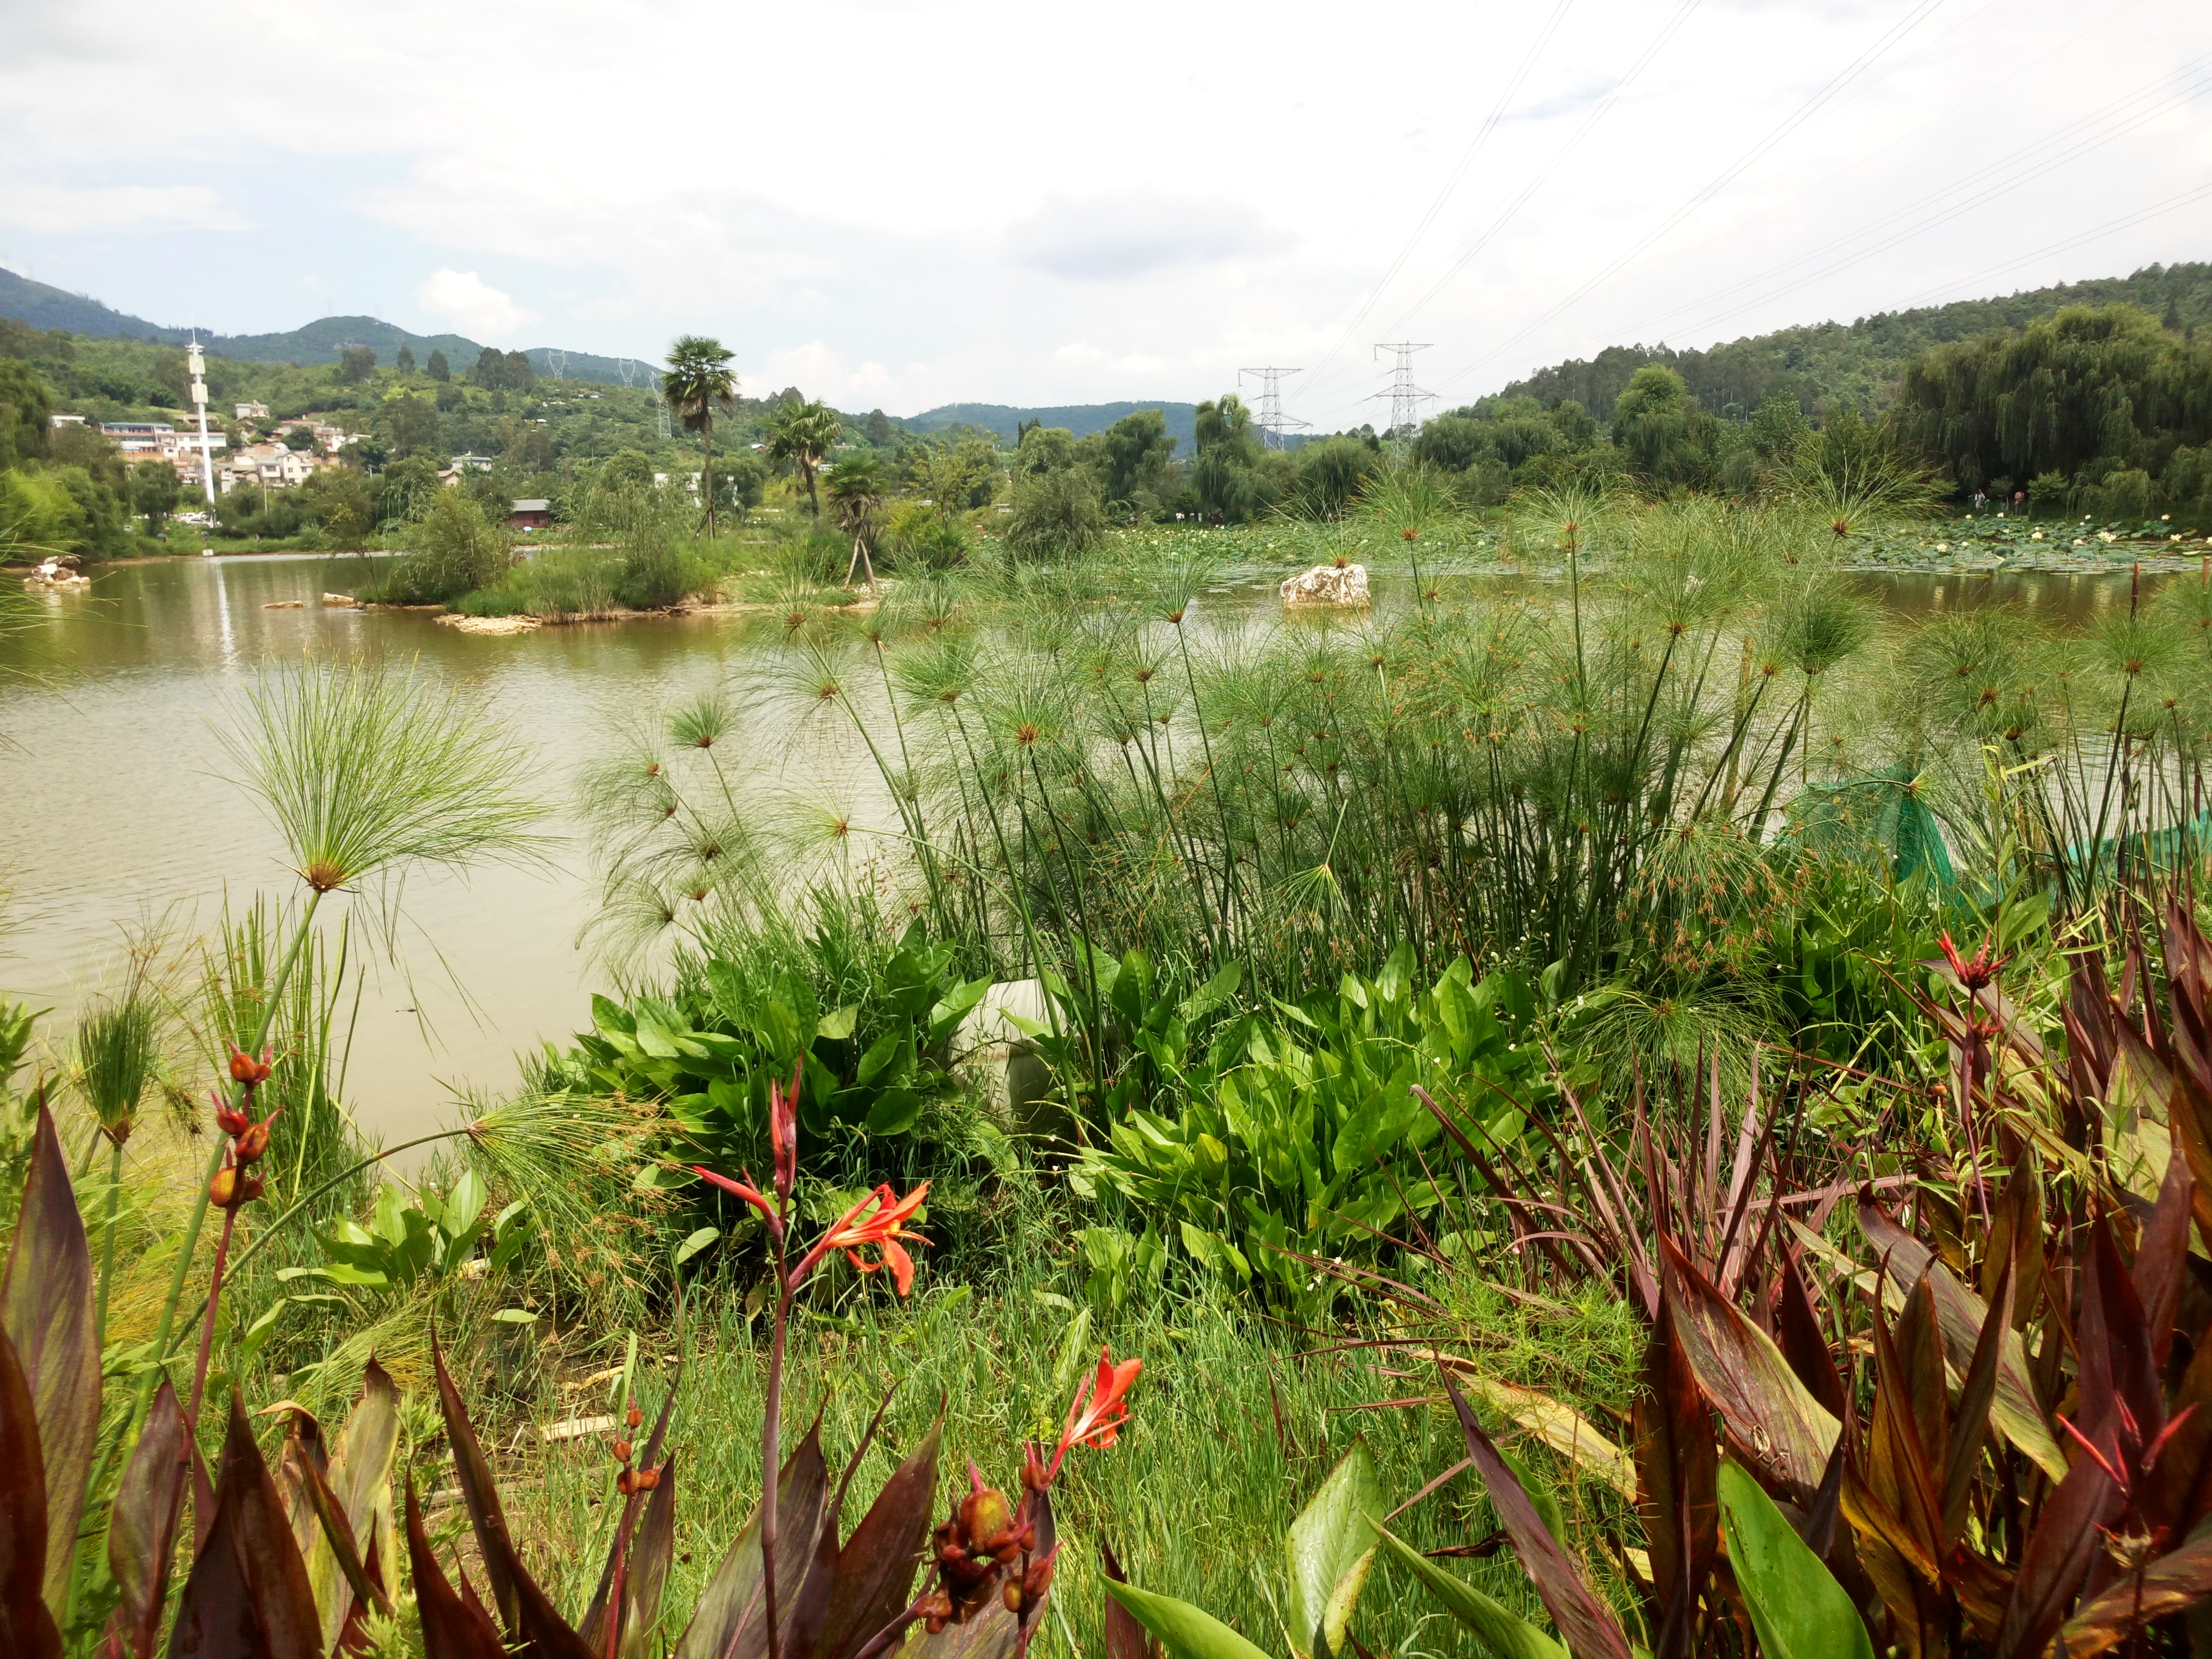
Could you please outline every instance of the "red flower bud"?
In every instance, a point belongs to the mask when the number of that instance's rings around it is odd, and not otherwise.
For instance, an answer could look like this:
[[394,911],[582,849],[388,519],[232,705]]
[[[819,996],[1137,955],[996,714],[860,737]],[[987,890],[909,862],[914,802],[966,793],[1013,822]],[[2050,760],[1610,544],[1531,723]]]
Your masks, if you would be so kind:
[[252,1164],[264,1156],[268,1149],[270,1135],[269,1125],[264,1122],[252,1125],[238,1134],[234,1150],[237,1163],[242,1166]]
[[659,1468],[637,1470],[635,1479],[635,1485],[638,1490],[649,1492],[657,1489],[660,1474]]
[[273,1049],[265,1049],[259,1060],[234,1046],[230,1052],[228,1068],[232,1079],[250,1089],[257,1086],[270,1075]]
[[240,1173],[234,1167],[224,1167],[217,1171],[209,1184],[209,1198],[211,1204],[218,1207],[228,1208],[237,1201]]
[[633,1430],[641,1425],[642,1419],[641,1410],[633,1404],[629,1409],[626,1415],[626,1421],[629,1427]]
[[627,1439],[618,1439],[613,1443],[612,1449],[614,1456],[621,1462],[627,1463],[630,1459],[632,1453],[632,1443]]
[[227,1106],[219,1097],[211,1095],[215,1108],[214,1117],[218,1128],[224,1133],[234,1137],[243,1133],[251,1124],[252,1121],[248,1114]]

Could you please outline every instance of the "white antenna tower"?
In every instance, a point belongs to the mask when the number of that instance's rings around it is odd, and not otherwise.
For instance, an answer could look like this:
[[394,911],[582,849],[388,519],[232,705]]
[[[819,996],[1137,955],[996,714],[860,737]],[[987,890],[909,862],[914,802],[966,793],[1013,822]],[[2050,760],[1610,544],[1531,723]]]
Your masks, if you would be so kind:
[[203,351],[195,333],[187,349],[187,362],[191,396],[197,412],[201,468],[205,500],[211,510],[216,500],[213,479],[207,415],[207,390],[205,383]]
[[1260,376],[1261,385],[1257,423],[1266,434],[1267,448],[1281,451],[1285,433],[1290,429],[1309,428],[1311,422],[1282,412],[1279,384],[1280,377],[1301,372],[1300,368],[1270,367],[1238,369],[1239,386],[1247,374]]
[[1411,366],[1412,353],[1429,348],[1429,343],[1401,342],[1376,343],[1374,352],[1388,349],[1395,353],[1395,366],[1391,386],[1387,392],[1372,394],[1376,398],[1387,397],[1390,399],[1390,416],[1386,435],[1407,436],[1418,416],[1419,403],[1435,398],[1437,394],[1419,389],[1413,382]]

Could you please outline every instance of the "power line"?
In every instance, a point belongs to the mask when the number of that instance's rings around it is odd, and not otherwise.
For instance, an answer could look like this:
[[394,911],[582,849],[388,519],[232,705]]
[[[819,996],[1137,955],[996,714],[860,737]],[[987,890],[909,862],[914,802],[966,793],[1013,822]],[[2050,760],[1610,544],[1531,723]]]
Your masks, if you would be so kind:
[[1862,74],[1943,3],[1943,0],[1917,0],[1911,10],[1770,132],[1643,237],[1530,324],[1503,341],[1485,356],[1454,372],[1443,383],[1447,385],[1488,364],[1602,285],[1718,194],[1851,85]]
[[[1689,325],[1698,331],[1817,283],[1916,237],[1953,223],[1964,211],[1984,205],[2119,138],[2178,106],[2192,102],[2212,84],[2212,77],[2203,77],[2159,103],[2144,108],[2140,100],[2160,82],[2154,82],[2075,121],[2040,141],[1964,177],[1868,225],[1765,272],[1632,325],[1630,333],[1694,311],[1859,242],[1928,206],[1968,191],[1977,192],[1972,200],[1953,205],[1800,277]],[[2078,136],[2083,139],[2070,149],[2014,170],[2008,177],[1997,178],[2006,168]],[[2127,118],[2096,136],[2083,136],[2118,111]],[[2185,76],[2212,62],[2211,53],[2176,72]]]
[[1300,368],[1270,367],[1238,369],[1238,382],[1240,388],[1247,374],[1261,377],[1260,410],[1256,422],[1267,435],[1266,443],[1268,449],[1281,450],[1285,432],[1292,428],[1307,428],[1311,422],[1283,413],[1279,384],[1282,376],[1301,373]]
[[1315,370],[1316,381],[1358,331],[1376,301],[1390,284],[1461,181],[1534,66],[1534,63],[1563,21],[1574,0],[1559,0],[1528,48],[1519,66],[1437,195],[1396,256]]
[[1414,425],[1420,402],[1434,399],[1437,394],[1418,388],[1413,379],[1411,358],[1413,352],[1429,348],[1429,343],[1379,343],[1372,348],[1376,354],[1386,349],[1395,352],[1395,362],[1391,386],[1387,391],[1373,394],[1374,398],[1389,398],[1392,407],[1387,434],[1403,436]]
[[1405,313],[1402,320],[1408,323],[1417,313],[1436,297],[1503,229],[1535,195],[1646,69],[1694,11],[1700,0],[1685,0],[1622,77],[1617,81],[1540,173],[1535,175],[1516,199],[1503,210],[1442,275]]
[[1948,291],[1977,285],[2045,257],[2069,251],[2116,231],[2125,229],[2191,204],[2212,194],[2212,182],[2208,182],[2146,208],[2021,256],[2004,264],[1985,269],[1972,276],[1954,280],[1907,298],[1901,305],[1907,307]]

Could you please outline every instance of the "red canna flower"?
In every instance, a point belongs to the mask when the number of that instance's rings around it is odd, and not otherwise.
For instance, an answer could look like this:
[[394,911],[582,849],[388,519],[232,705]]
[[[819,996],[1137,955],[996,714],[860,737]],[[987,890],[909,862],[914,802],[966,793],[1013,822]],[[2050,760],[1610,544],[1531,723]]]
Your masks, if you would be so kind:
[[1128,1413],[1124,1396],[1142,1371],[1143,1360],[1133,1358],[1116,1366],[1111,1360],[1109,1349],[1103,1346],[1096,1376],[1087,1379],[1072,1403],[1064,1431],[1043,1478],[1048,1486],[1054,1478],[1067,1451],[1078,1443],[1102,1449],[1114,1445]]
[[1939,945],[1947,963],[1963,988],[1971,994],[1992,983],[2002,968],[2009,961],[2009,956],[1993,956],[1994,934],[1969,958],[1963,958],[1947,931],[1940,938]]
[[803,1051],[794,1066],[787,1091],[772,1079],[769,1085],[769,1127],[774,1163],[774,1185],[780,1201],[787,1207],[795,1179],[797,1128],[796,1116],[805,1056]]
[[773,1235],[780,1240],[783,1231],[777,1208],[767,1197],[750,1184],[749,1173],[744,1181],[733,1180],[701,1166],[693,1165],[694,1172],[755,1207],[765,1219]]
[[[903,1199],[897,1199],[889,1184],[879,1186],[854,1206],[823,1236],[791,1277],[794,1288],[827,1252],[842,1249],[857,1270],[868,1274],[889,1267],[899,1295],[910,1293],[915,1267],[900,1240],[927,1244],[927,1239],[908,1231],[908,1224],[925,1199],[930,1183],[926,1181]],[[881,1254],[872,1262],[860,1253],[872,1244]]]

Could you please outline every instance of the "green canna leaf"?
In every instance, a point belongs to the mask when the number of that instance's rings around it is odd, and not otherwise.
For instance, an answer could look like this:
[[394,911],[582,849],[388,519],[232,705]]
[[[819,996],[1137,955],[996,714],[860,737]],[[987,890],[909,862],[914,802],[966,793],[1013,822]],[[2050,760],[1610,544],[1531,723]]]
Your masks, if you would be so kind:
[[1269,1659],[1264,1652],[1229,1627],[1189,1603],[1109,1579],[1103,1584],[1108,1594],[1163,1645],[1170,1659]]
[[1732,1569],[1766,1659],[1873,1659],[1872,1645],[1864,1621],[1846,1592],[1802,1540],[1755,1480],[1732,1459],[1722,1462],[1717,1480],[1722,1527]]
[[1424,1557],[1385,1529],[1379,1529],[1382,1541],[1449,1612],[1458,1620],[1496,1659],[1568,1659],[1567,1650],[1552,1636],[1519,1617],[1486,1595]]
[[1372,1454],[1362,1436],[1354,1441],[1293,1522],[1284,1538],[1288,1577],[1288,1621],[1292,1650],[1304,1659],[1327,1659],[1342,1650],[1347,1624],[1372,1565],[1377,1547],[1374,1519],[1384,1508]]

